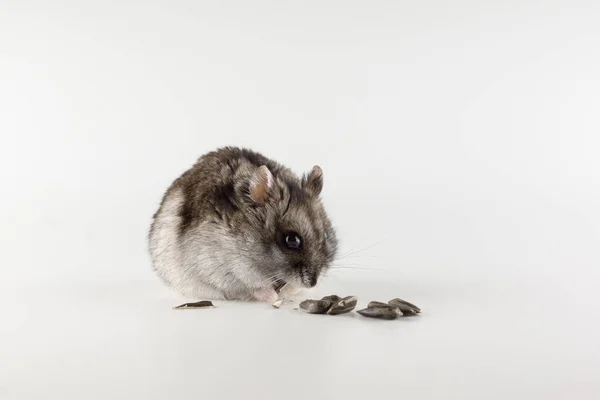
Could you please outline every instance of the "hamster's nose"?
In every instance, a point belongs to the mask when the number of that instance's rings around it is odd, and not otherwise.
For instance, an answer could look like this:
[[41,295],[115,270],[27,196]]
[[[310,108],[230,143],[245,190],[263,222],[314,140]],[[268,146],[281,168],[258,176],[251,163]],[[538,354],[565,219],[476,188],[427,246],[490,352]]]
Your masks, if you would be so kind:
[[315,286],[317,283],[319,275],[319,270],[310,266],[300,263],[296,265],[299,267],[300,276],[302,283],[305,287],[311,288]]
[[318,276],[316,273],[312,273],[307,271],[302,274],[302,281],[304,285],[305,286],[309,288],[313,287],[317,284]]

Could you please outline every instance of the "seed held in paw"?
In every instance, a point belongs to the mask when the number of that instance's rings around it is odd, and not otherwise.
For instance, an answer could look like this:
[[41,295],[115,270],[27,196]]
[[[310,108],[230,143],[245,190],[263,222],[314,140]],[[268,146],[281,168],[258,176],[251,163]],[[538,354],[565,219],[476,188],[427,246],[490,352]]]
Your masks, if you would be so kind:
[[280,279],[277,279],[273,285],[273,289],[274,289],[276,293],[280,293],[288,284],[284,281]]
[[275,308],[279,309],[283,303],[284,301],[284,299],[279,299],[277,300],[271,305]]
[[299,308],[308,313],[315,314],[322,314],[326,313],[329,309],[332,303],[328,300],[318,300],[308,299],[303,301],[299,304]]
[[209,308],[213,308],[215,307],[211,301],[198,301],[200,302],[189,303],[185,303],[178,306],[173,307],[173,309],[188,309]]
[[331,315],[337,315],[347,313],[351,311],[356,307],[357,303],[357,296],[348,296],[333,303],[327,313]]
[[399,313],[395,308],[389,307],[372,307],[360,310],[356,312],[365,317],[380,319],[387,320],[393,320],[397,318]]

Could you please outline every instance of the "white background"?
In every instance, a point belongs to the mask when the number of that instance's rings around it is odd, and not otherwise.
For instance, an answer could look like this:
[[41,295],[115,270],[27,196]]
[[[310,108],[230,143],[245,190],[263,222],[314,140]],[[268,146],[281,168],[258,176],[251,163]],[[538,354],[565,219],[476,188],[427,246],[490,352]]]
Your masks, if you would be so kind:
[[[0,290],[0,399],[235,398],[251,399],[294,398],[597,399],[600,395],[599,303],[600,299],[600,3],[593,1],[224,1],[1,1],[0,6]],[[342,252],[365,249],[340,262],[315,293],[357,294],[362,303],[400,296],[423,307],[421,317],[384,323],[350,315],[337,318],[304,315],[290,307],[277,311],[260,304],[222,304],[216,310],[175,312],[169,308],[182,299],[164,291],[151,272],[145,241],[150,218],[167,186],[203,153],[223,145],[249,146],[301,173],[318,163],[325,171],[324,199],[342,242]]]

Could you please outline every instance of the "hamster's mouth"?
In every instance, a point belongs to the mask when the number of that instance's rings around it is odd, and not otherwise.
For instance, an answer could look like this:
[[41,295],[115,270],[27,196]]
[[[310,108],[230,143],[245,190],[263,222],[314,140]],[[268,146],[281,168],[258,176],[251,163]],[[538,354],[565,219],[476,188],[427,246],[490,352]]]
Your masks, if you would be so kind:
[[279,293],[281,289],[285,286],[287,282],[281,279],[278,279],[273,285],[273,287],[277,294],[278,293]]

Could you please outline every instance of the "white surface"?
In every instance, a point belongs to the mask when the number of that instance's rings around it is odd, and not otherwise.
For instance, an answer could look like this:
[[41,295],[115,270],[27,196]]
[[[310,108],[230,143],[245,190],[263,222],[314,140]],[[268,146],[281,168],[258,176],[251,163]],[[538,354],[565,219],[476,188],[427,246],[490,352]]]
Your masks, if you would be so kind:
[[600,366],[597,323],[586,310],[587,306],[543,288],[528,287],[504,289],[474,285],[417,284],[411,281],[402,285],[378,282],[348,282],[342,285],[333,280],[314,294],[359,294],[361,307],[372,299],[387,300],[398,295],[423,307],[421,316],[392,321],[369,320],[355,313],[338,316],[307,315],[287,304],[278,310],[266,304],[243,304],[215,302],[218,308],[205,310],[171,310],[183,301],[163,293],[157,285],[122,285],[46,288],[8,298],[15,305],[3,311],[3,339],[0,398],[5,399],[162,399],[167,398],[190,399],[311,399],[398,399],[508,399],[596,399],[599,393],[598,373]]
[[[272,398],[285,392],[291,398],[497,398],[600,398],[599,368],[600,240],[600,51],[600,3],[593,1],[439,1],[205,2],[156,0],[139,4],[123,1],[18,1],[0,3],[0,256],[0,399],[150,398]],[[259,305],[222,304],[219,309],[175,312],[169,308],[182,300],[165,295],[150,270],[145,241],[149,220],[167,186],[201,154],[223,144],[247,145],[302,172],[318,162],[325,172],[324,198],[346,250],[368,248],[342,261],[319,291],[359,295],[361,302],[399,296],[423,306],[424,315],[414,320],[383,323],[352,317],[325,319]]]

